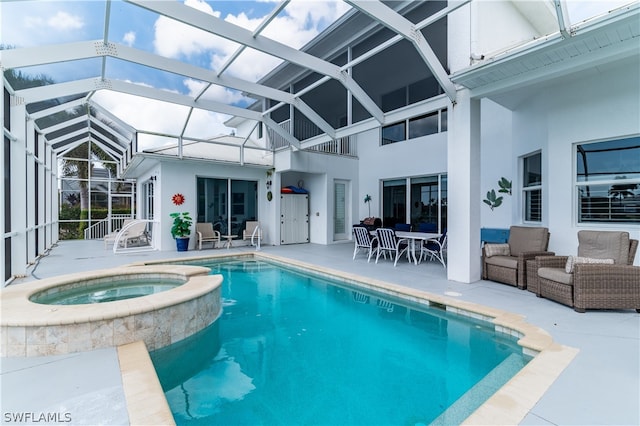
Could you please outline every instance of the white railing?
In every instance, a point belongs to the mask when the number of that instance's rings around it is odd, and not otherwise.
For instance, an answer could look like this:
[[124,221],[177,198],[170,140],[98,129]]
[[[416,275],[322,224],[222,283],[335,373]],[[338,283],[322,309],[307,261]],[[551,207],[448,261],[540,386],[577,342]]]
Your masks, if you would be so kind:
[[[256,246],[256,251],[260,251],[261,250],[260,246],[262,238],[262,231],[260,225],[258,225],[254,230],[251,236],[251,238],[250,242],[251,246]],[[258,243],[254,243],[254,239],[256,239]]]
[[[283,137],[279,134],[272,130],[273,129],[268,128],[269,139],[271,143],[271,150],[278,150],[289,146],[289,142]],[[291,132],[290,120],[286,120],[278,124],[288,133],[292,133]]]
[[352,143],[352,138],[349,136],[337,139],[327,142],[315,145],[304,150],[330,154],[348,156],[357,156],[356,143]]
[[131,215],[123,214],[115,214],[117,215],[112,215],[108,218],[102,220],[92,225],[84,230],[84,239],[102,239],[106,235],[115,230],[122,228],[123,224],[126,219],[130,219],[133,217]]
[[[356,144],[350,136],[347,136],[313,146],[304,150],[336,155],[357,156]],[[319,129],[315,125],[303,121],[295,123],[296,133],[300,135],[299,139],[304,140],[319,135]],[[277,150],[289,147],[288,141],[273,130],[269,129],[269,138],[271,142],[271,149]],[[278,124],[287,132],[291,134],[291,120],[286,120]]]

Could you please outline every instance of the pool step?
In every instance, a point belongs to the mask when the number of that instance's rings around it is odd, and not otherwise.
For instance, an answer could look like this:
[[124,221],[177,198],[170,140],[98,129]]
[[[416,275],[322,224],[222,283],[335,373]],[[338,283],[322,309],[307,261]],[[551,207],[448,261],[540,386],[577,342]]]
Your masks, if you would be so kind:
[[222,270],[230,272],[241,272],[250,273],[263,272],[275,269],[275,265],[269,263],[258,261],[238,261],[240,262],[226,263],[221,265],[217,268],[212,268],[213,273],[214,272]]
[[522,358],[517,354],[511,354],[491,371],[479,382],[464,394],[430,424],[433,425],[444,425],[461,424],[468,417],[493,394],[500,388],[524,366]]

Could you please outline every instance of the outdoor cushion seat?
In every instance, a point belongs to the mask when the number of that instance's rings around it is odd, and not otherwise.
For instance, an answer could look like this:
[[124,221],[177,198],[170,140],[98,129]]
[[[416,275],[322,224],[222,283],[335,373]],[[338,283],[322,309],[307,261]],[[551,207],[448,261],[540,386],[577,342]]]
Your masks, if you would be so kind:
[[[537,295],[572,307],[578,312],[583,312],[587,309],[634,309],[640,313],[640,267],[633,265],[638,244],[638,240],[629,239],[629,232],[619,231],[590,231],[584,230],[578,232],[578,255],[581,259],[564,256],[536,256],[536,264],[538,279],[538,290]],[[599,259],[609,263],[592,263]],[[571,270],[570,266],[574,267],[572,273],[566,272]]]
[[202,250],[202,244],[208,242],[212,243],[212,248],[215,248],[217,244],[221,242],[221,235],[219,231],[215,230],[210,222],[206,222],[204,223],[197,223],[196,226],[197,244],[199,250]]
[[496,255],[486,259],[486,263],[490,265],[494,265],[500,267],[510,268],[515,270],[517,267],[518,259],[512,256],[508,256]]
[[[107,234],[103,237],[103,238],[105,249],[108,249],[108,246],[114,244],[117,236],[122,228],[118,228]],[[133,221],[133,219],[125,219],[123,222],[122,227],[126,227],[127,225]]]
[[[526,289],[526,261],[534,259],[538,256],[556,254],[547,250],[550,235],[547,227],[510,226],[508,244],[499,244],[487,243],[483,246],[482,255],[482,278],[515,286],[521,289]],[[508,255],[503,253],[508,245]]]
[[[257,221],[247,221],[245,225],[245,229],[243,230],[243,234],[242,236],[243,240],[249,240],[251,239],[254,232],[259,226],[259,222]],[[256,233],[259,239],[260,235],[257,233]]]
[[568,285],[573,285],[573,274],[567,273],[561,268],[554,268],[544,267],[538,269],[538,277],[539,277]]
[[143,220],[125,220],[121,229],[106,235],[104,238],[105,249],[110,244],[114,244],[117,240],[120,247],[129,248],[130,245],[150,245],[150,237],[147,231],[147,222]]

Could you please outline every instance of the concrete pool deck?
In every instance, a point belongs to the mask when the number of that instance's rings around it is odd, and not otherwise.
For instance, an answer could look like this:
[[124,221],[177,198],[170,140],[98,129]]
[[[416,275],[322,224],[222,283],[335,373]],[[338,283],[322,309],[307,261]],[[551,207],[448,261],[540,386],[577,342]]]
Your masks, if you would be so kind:
[[[353,245],[349,243],[326,246],[310,244],[274,247],[263,247],[263,252],[436,294],[524,315],[527,322],[546,330],[557,343],[579,349],[579,353],[531,409],[519,424],[640,424],[640,410],[637,403],[640,398],[640,315],[632,311],[589,311],[583,315],[554,302],[537,298],[534,294],[501,284],[485,281],[468,284],[447,281],[444,270],[439,263],[429,262],[415,265],[400,261],[395,269],[391,262],[367,263],[365,255],[352,260]],[[48,357],[33,359],[10,358],[2,360],[2,400],[3,422],[7,422],[6,413],[27,412],[70,412],[73,424],[87,424],[97,422],[104,424],[120,424],[129,423],[125,405],[116,352],[115,349],[74,354],[73,360]],[[193,257],[238,252],[234,249],[175,252],[153,252],[115,255],[98,241],[66,241],[61,243],[35,265],[31,275],[12,284],[74,272],[119,266],[136,262]],[[102,395],[113,403],[92,405],[90,396]]]

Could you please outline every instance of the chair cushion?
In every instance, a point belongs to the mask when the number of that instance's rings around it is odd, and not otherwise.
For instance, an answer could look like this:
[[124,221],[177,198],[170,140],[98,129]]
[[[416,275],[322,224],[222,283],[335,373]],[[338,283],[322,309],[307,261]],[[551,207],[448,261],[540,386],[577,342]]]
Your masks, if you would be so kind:
[[517,257],[507,256],[496,255],[486,259],[486,263],[492,265],[503,267],[511,269],[517,269],[518,261]]
[[510,252],[511,256],[519,256],[521,253],[545,251],[548,239],[548,229],[544,227],[531,227],[513,226],[510,228],[509,239]]
[[614,264],[614,259],[602,259],[585,257],[575,256],[568,256],[567,262],[565,268],[565,273],[573,273],[574,269],[574,265],[579,263],[592,264]]
[[569,285],[573,285],[573,274],[566,273],[564,269],[560,268],[552,268],[544,267],[538,269],[538,277],[543,278],[556,282]]
[[578,250],[578,256],[583,257],[602,259],[613,259],[615,264],[619,264],[626,265],[628,261],[630,243],[628,232],[606,231],[588,231],[582,230],[578,232],[578,239],[579,243]]
[[485,257],[490,257],[498,255],[506,256],[510,256],[510,249],[509,244],[503,243],[504,244],[492,243],[487,243],[484,245],[485,253]]

